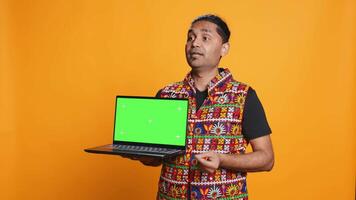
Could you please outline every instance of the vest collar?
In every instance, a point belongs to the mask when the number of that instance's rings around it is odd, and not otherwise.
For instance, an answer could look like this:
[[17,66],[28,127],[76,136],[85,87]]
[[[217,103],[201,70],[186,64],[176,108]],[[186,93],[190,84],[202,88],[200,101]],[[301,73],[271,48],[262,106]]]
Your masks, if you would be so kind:
[[[208,93],[210,94],[212,90],[218,86],[218,85],[223,84],[229,80],[232,76],[232,75],[228,68],[220,68],[218,69],[219,73],[208,83]],[[192,71],[190,71],[186,76],[184,80],[184,82],[188,84],[194,93],[196,93],[196,89],[194,85],[194,80],[192,77]]]

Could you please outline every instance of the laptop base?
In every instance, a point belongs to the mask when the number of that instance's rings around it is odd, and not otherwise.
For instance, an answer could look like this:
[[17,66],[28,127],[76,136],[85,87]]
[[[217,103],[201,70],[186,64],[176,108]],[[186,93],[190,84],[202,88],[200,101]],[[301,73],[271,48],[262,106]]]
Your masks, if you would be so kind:
[[108,145],[99,146],[97,147],[84,149],[85,152],[99,154],[109,154],[114,155],[129,156],[138,157],[143,156],[159,158],[165,159],[167,158],[171,158],[185,153],[185,150],[176,150],[175,152],[165,153],[160,153],[144,152],[132,151],[128,151],[118,150],[114,148],[112,144],[108,144]]

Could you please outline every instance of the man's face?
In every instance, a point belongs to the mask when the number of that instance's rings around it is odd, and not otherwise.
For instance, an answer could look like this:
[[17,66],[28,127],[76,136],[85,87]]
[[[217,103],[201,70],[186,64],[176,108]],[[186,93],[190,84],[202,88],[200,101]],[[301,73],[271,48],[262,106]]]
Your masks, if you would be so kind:
[[221,56],[224,56],[227,52],[228,43],[223,44],[222,39],[217,32],[217,25],[208,21],[199,21],[192,24],[188,32],[187,41],[185,47],[186,58],[189,65],[194,69],[201,69],[210,68],[218,66]]

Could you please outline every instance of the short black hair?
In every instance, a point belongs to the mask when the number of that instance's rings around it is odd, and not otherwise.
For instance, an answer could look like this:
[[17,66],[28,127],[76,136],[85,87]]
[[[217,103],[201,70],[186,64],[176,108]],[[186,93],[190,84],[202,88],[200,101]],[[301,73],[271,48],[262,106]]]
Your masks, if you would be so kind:
[[229,41],[230,35],[230,31],[227,25],[219,16],[211,14],[207,14],[198,17],[192,21],[191,25],[199,21],[207,21],[213,23],[217,25],[217,33],[221,36],[223,43],[225,43]]

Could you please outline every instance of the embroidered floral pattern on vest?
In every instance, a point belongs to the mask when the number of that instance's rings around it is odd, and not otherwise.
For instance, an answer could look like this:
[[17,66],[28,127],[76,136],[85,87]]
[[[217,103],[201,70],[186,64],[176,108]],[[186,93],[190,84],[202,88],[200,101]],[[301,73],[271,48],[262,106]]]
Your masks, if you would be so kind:
[[241,199],[246,200],[248,196],[246,188],[246,173],[220,168],[211,174],[200,170],[193,155],[209,151],[214,151],[219,153],[234,154],[241,154],[245,153],[247,142],[241,132],[242,117],[245,100],[249,86],[234,80],[229,70],[224,68],[208,85],[208,96],[200,108],[196,111],[196,105],[194,81],[189,73],[183,81],[171,84],[161,90],[161,98],[184,98],[189,99],[189,102],[186,154],[167,161],[163,164],[159,184],[158,199],[224,199]]

